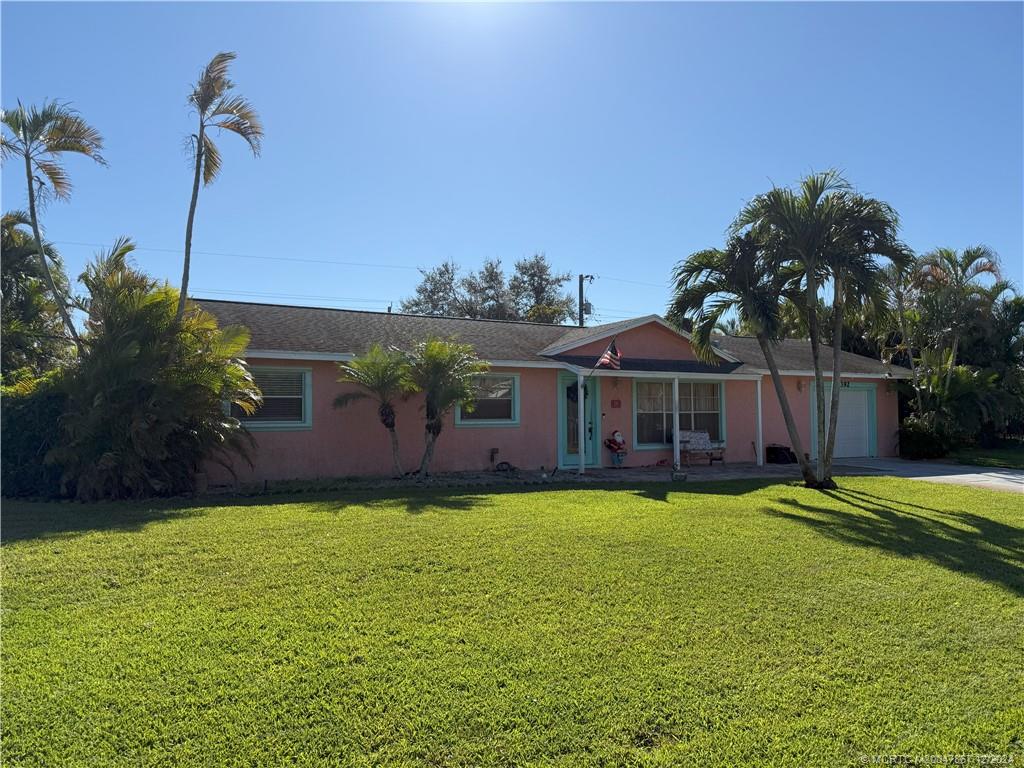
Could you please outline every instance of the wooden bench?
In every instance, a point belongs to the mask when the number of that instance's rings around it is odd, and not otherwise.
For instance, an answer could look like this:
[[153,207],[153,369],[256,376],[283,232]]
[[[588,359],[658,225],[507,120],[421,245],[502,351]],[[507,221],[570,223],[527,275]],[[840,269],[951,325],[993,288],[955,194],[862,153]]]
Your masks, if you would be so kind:
[[708,431],[696,431],[680,430],[680,440],[681,458],[687,466],[691,466],[692,460],[696,458],[707,461],[710,467],[714,461],[724,462],[724,452],[722,447],[712,445]]

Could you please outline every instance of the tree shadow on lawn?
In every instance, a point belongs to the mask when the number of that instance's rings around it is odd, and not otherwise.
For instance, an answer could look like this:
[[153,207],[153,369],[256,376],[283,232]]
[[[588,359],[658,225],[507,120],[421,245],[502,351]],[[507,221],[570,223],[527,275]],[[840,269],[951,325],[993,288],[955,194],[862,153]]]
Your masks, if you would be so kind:
[[911,558],[921,558],[947,569],[967,574],[1004,587],[1018,595],[1024,595],[1024,530],[966,511],[931,508],[851,489],[822,492],[839,504],[839,508],[804,503],[794,498],[778,498],[778,502],[786,505],[789,509],[769,508],[766,514],[800,523],[836,541],[880,550]]
[[206,514],[209,509],[255,507],[290,504],[321,505],[330,512],[340,512],[353,507],[389,507],[400,503],[408,514],[420,514],[428,510],[466,511],[493,503],[496,497],[515,494],[609,491],[627,493],[640,498],[678,506],[680,511],[686,512],[688,496],[739,496],[778,484],[777,478],[733,481],[709,481],[685,483],[653,482],[649,483],[601,482],[448,487],[400,486],[371,489],[321,489],[249,495],[212,495],[196,498],[173,498],[95,503],[25,501],[4,499],[0,527],[0,540],[4,543],[88,533],[92,531],[140,531],[148,524]]
[[152,500],[142,507],[139,502],[116,502],[89,504],[70,502],[30,502],[5,499],[3,503],[3,513],[0,517],[0,542],[7,544],[19,541],[47,538],[56,538],[95,531],[139,531],[150,523],[203,515],[204,511],[196,506],[183,507],[180,500],[160,499]]

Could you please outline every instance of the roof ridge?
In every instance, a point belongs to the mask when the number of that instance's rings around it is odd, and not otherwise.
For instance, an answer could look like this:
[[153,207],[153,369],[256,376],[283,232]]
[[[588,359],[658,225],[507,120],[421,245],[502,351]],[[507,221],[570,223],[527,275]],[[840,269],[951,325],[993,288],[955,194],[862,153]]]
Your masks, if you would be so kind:
[[[516,325],[525,325],[565,329],[570,330],[581,328],[581,326],[523,320],[512,320],[485,318],[472,318],[442,315],[422,314],[346,308],[288,304],[282,304],[274,302],[239,301],[227,299],[218,299],[199,297],[191,297],[192,301],[210,302],[228,304],[237,304],[249,306],[263,306],[296,309],[304,309],[376,315],[387,317],[399,317],[426,318],[444,320],[454,320],[487,323],[496,323]],[[582,328],[599,328],[602,326],[582,326]]]

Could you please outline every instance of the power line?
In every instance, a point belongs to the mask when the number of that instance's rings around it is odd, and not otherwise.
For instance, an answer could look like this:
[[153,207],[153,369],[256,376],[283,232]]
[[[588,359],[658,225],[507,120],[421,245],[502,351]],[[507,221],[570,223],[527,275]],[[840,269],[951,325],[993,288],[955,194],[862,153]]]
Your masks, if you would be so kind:
[[[240,253],[193,250],[192,254],[217,257],[240,258],[273,261],[307,263],[389,269],[420,271],[421,267],[409,265],[393,264],[381,262],[366,262],[320,259],[286,256],[272,256]],[[602,274],[594,276],[599,279],[628,284],[665,289],[665,284],[641,281],[616,277]],[[148,252],[173,254],[178,255],[182,253],[182,249],[150,247],[137,245],[135,250]],[[55,240],[54,244],[85,247],[106,248],[109,244],[74,241]]]
[[[418,267],[377,262],[373,263],[318,259],[299,257],[269,256],[262,255],[192,250],[192,254],[199,255],[288,262],[294,262],[391,269],[420,271]],[[137,246],[135,250],[162,253],[181,254],[183,250]],[[108,247],[101,244],[70,241],[52,241],[57,244],[101,248]]]
[[245,296],[268,298],[327,301],[338,303],[344,302],[355,303],[382,304],[386,305],[394,303],[393,300],[335,296],[279,293],[208,288],[195,288],[196,292],[202,293]]

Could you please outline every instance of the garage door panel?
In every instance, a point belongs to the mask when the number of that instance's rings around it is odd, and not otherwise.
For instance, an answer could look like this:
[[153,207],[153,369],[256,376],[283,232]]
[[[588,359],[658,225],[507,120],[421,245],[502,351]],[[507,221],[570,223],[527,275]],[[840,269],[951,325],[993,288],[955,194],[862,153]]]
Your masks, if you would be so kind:
[[864,457],[870,455],[870,411],[869,402],[870,390],[845,388],[840,391],[839,413],[837,425],[834,457]]

